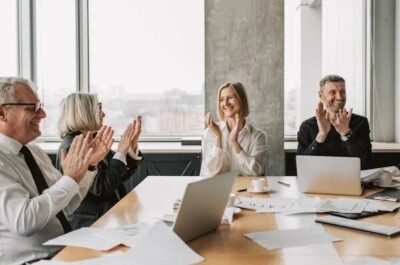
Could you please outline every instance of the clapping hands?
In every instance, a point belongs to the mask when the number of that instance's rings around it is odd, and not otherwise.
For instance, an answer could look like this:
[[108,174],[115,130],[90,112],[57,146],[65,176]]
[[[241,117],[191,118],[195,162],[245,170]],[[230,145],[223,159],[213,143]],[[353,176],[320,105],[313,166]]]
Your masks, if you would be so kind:
[[113,141],[112,137],[114,133],[110,126],[102,126],[94,139],[91,131],[87,132],[85,136],[82,134],[74,138],[70,147],[68,154],[67,154],[66,150],[62,150],[61,155],[61,163],[64,174],[70,176],[78,183],[81,181],[84,175],[88,169],[89,165],[95,166],[104,158],[111,148]]
[[[90,147],[93,149],[93,153],[89,162],[91,166],[97,166],[97,165],[100,161],[104,159],[104,158],[110,150],[114,140],[113,141],[113,136],[114,132],[110,126],[102,126],[101,128],[96,135],[94,139],[90,142]],[[91,139],[92,138],[92,134],[93,133],[89,132],[86,134],[89,134]]]
[[82,134],[76,137],[75,137],[70,147],[68,154],[67,154],[66,150],[62,150],[61,155],[61,163],[64,174],[71,177],[78,183],[82,180],[87,170],[90,163],[90,160],[93,154],[93,148],[90,148],[91,134],[88,133],[85,138]]
[[324,142],[331,128],[332,125],[339,134],[344,135],[348,133],[350,129],[349,130],[349,125],[352,114],[352,107],[348,112],[345,108],[338,111],[333,118],[329,116],[329,113],[325,110],[322,102],[319,102],[316,111],[316,117],[319,130],[316,139],[320,143]]
[[219,127],[213,120],[210,113],[209,112],[206,114],[205,121],[207,125],[207,126],[210,130],[214,136],[215,140],[215,144],[219,147],[222,147],[222,135],[221,131]]
[[127,152],[128,154],[130,147],[132,151],[135,151],[137,147],[138,142],[141,132],[141,125],[142,123],[141,116],[139,116],[131,123],[129,123],[122,136],[118,146],[118,152],[122,153],[123,155],[127,155]]
[[339,134],[344,135],[346,135],[350,130],[349,125],[352,114],[352,108],[350,108],[348,112],[346,109],[346,108],[342,109],[339,109],[338,113],[336,113],[336,115],[335,119],[331,121],[331,123]]

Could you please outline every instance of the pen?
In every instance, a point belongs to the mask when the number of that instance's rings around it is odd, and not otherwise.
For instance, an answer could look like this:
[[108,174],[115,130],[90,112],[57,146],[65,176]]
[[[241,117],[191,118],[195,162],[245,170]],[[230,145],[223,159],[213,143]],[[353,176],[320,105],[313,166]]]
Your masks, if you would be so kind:
[[247,191],[247,188],[243,188],[245,189],[240,189],[236,191],[238,192],[242,192]]
[[280,181],[277,181],[278,183],[285,186],[290,187],[290,184]]

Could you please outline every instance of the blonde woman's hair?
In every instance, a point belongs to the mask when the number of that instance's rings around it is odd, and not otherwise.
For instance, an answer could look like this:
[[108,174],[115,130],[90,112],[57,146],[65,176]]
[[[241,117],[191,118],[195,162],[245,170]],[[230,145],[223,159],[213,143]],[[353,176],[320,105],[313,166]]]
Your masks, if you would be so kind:
[[88,93],[72,93],[62,100],[60,112],[61,112],[60,117],[58,123],[58,129],[60,137],[63,138],[67,134],[69,134],[80,131],[81,132],[91,131],[95,131],[99,129],[100,124],[99,109],[99,102],[97,98],[97,95]]
[[223,111],[220,108],[220,97],[222,90],[228,87],[231,87],[235,92],[237,96],[238,100],[240,104],[240,113],[241,117],[246,118],[249,114],[249,107],[247,95],[244,87],[240,82],[237,82],[233,83],[226,83],[219,87],[217,97],[217,113],[219,120],[223,121],[225,119]]

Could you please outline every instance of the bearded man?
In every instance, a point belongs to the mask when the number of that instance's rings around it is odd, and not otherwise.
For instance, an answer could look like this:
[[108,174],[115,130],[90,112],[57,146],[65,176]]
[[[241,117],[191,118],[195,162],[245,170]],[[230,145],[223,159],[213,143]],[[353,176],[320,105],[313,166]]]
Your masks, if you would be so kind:
[[320,101],[315,111],[316,115],[302,123],[298,135],[298,142],[297,155],[337,156],[352,157],[359,157],[361,160],[361,169],[366,169],[371,167],[371,143],[369,135],[370,133],[369,124],[367,118],[353,113],[351,107],[348,111],[345,107],[346,97],[345,79],[337,75],[326,75],[320,82],[320,87],[318,92]]

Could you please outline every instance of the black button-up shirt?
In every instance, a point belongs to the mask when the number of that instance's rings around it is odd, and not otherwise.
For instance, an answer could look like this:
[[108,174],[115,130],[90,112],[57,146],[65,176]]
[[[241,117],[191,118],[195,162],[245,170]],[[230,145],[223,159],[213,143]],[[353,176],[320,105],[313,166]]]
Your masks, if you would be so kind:
[[316,117],[313,117],[303,122],[298,133],[298,142],[297,155],[337,156],[352,157],[359,157],[361,160],[361,169],[371,168],[372,164],[371,157],[372,157],[371,150],[371,143],[369,135],[370,132],[368,120],[363,116],[352,114],[349,126],[352,132],[351,137],[346,141],[342,141],[339,134],[332,125],[331,129],[323,143],[318,143],[315,139],[319,131]]

